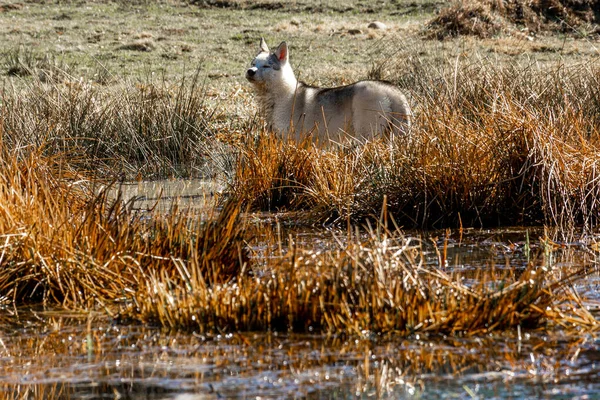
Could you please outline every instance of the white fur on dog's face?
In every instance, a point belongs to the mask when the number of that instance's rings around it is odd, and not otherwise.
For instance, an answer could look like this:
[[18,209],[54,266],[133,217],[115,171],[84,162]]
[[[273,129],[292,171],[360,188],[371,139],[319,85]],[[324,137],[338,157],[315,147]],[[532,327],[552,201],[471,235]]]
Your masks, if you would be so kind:
[[274,53],[270,53],[264,39],[261,39],[260,51],[251,63],[251,67],[247,70],[246,75],[247,80],[258,86],[276,84],[285,80],[286,66],[289,70],[288,59],[288,50],[286,42],[282,42]]
[[261,52],[255,57],[246,73],[246,78],[252,83],[258,84],[265,83],[265,81],[270,81],[277,80],[278,72],[280,75],[281,66],[277,59],[272,54]]

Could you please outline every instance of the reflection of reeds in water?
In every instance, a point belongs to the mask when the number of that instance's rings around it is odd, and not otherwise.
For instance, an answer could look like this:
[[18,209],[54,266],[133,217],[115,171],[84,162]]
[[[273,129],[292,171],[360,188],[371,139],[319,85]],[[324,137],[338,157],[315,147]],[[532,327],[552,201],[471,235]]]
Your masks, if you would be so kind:
[[5,337],[5,351],[24,363],[5,363],[2,367],[0,390],[9,398],[41,398],[54,399],[96,394],[116,393],[133,398],[166,398],[175,381],[182,388],[215,398],[234,396],[259,390],[264,396],[285,397],[300,393],[307,394],[318,388],[343,393],[361,393],[380,397],[388,393],[420,393],[435,385],[451,385],[458,379],[474,376],[500,385],[521,383],[527,385],[551,380],[558,384],[574,379],[568,373],[585,372],[585,362],[578,366],[576,357],[584,357],[594,346],[581,337],[569,339],[547,333],[531,332],[531,337],[520,339],[514,334],[473,339],[420,335],[406,339],[375,337],[357,340],[338,337],[293,336],[266,334],[240,334],[217,336],[205,336],[176,334],[164,335],[159,331],[136,327],[115,329],[103,318],[95,319],[87,329],[86,319],[51,317],[42,314],[37,328],[30,327],[24,335]]

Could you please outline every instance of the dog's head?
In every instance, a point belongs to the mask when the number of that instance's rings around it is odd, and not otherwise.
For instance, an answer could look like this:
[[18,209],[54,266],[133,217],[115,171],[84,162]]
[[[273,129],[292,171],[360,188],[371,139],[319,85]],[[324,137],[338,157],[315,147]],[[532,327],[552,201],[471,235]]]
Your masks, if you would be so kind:
[[261,37],[260,46],[260,51],[252,61],[251,66],[246,72],[246,76],[247,80],[256,85],[264,85],[270,83],[274,83],[285,79],[286,70],[289,69],[288,60],[288,47],[286,43],[282,42],[275,51],[271,53],[264,39]]

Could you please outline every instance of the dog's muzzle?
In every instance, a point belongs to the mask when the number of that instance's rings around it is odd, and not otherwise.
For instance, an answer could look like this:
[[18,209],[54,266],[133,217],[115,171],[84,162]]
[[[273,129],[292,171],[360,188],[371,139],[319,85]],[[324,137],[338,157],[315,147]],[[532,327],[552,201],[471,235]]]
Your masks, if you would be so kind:
[[257,71],[257,68],[255,67],[251,68],[249,68],[246,73],[246,77],[248,80],[253,81]]

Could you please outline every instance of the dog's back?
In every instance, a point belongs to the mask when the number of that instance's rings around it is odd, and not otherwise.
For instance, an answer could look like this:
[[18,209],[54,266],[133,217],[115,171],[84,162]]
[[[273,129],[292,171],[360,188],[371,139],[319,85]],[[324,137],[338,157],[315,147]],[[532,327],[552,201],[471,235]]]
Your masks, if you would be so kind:
[[410,126],[410,108],[405,97],[397,87],[387,82],[381,81],[361,81],[350,85],[331,88],[318,88],[299,83],[295,94],[295,98],[291,109],[287,107],[280,107],[271,122],[284,134],[286,130],[299,138],[306,133],[310,133],[321,140],[332,140],[336,142],[344,142],[351,139],[355,139],[359,141],[369,140],[385,134],[406,134]]

